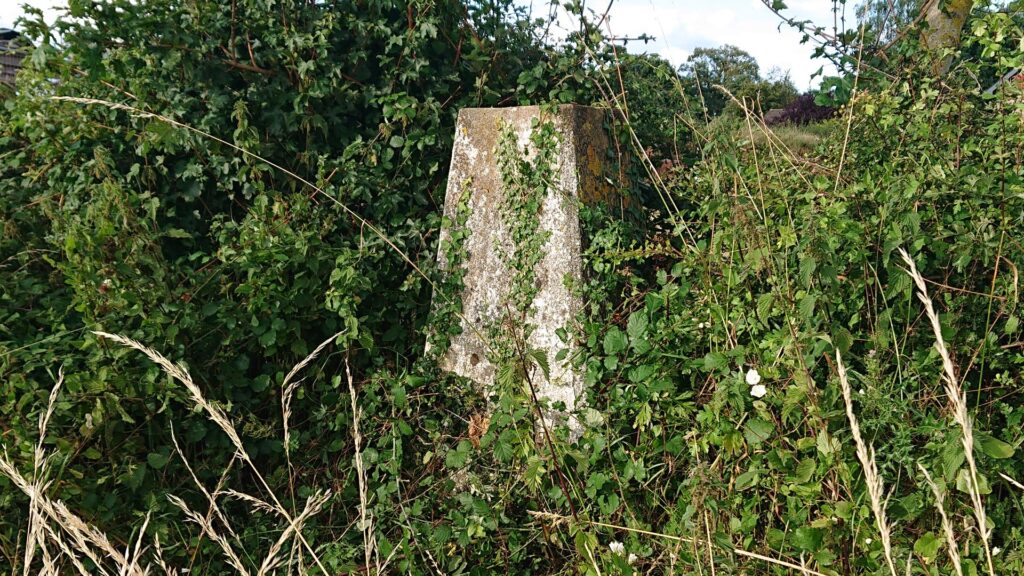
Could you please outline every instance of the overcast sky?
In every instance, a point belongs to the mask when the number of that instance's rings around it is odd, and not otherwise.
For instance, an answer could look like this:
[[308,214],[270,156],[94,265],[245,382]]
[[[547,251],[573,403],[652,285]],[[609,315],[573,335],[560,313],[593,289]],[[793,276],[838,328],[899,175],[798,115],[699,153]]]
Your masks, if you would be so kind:
[[[758,60],[763,72],[776,67],[791,74],[791,78],[799,89],[806,89],[811,82],[809,77],[825,62],[811,59],[813,48],[810,44],[800,44],[801,34],[784,25],[780,28],[780,20],[758,0],[615,0],[610,15],[611,31],[613,35],[634,37],[645,33],[657,37],[651,44],[630,43],[629,52],[657,52],[676,65],[685,61],[694,48],[733,44],[753,55]],[[821,25],[832,26],[832,0],[787,0],[787,14],[799,20],[809,19]],[[44,9],[49,19],[58,16],[55,7],[65,5],[66,0],[0,0],[0,27],[12,27],[15,19],[22,14],[21,4],[26,3]],[[587,5],[603,11],[607,0],[590,0]],[[547,3],[543,0],[533,0],[535,6],[543,10]],[[847,14],[847,22],[854,21],[853,14]],[[850,1],[847,10],[852,12],[854,3]],[[531,0],[519,0],[526,4]]]

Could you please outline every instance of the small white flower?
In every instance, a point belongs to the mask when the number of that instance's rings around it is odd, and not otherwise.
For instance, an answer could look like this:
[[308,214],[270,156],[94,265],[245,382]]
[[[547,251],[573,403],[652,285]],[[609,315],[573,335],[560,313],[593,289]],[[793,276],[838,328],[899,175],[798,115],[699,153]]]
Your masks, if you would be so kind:
[[866,545],[869,545],[874,541],[870,538],[866,538],[864,542],[865,542]]
[[752,368],[746,373],[745,379],[746,383],[751,386],[757,386],[761,381],[761,376],[756,369]]
[[766,386],[758,384],[751,387],[750,392],[751,396],[757,398],[761,398],[766,395],[767,391]]
[[622,556],[625,552],[625,548],[622,542],[613,541],[609,545],[609,549],[614,553]]
[[636,554],[634,553],[630,553],[627,559],[627,563],[631,565],[635,563],[638,558]]
[[858,392],[860,395],[864,395],[865,393],[864,389],[862,388],[858,390]]
[[994,556],[998,555],[1001,551],[1001,548],[997,547],[994,547],[992,550],[992,555]]

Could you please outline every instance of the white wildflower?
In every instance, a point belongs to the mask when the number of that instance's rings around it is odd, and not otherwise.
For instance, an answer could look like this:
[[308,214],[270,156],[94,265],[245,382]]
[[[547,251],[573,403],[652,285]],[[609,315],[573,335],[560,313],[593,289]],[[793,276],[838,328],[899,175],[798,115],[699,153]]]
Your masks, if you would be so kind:
[[857,392],[861,395],[864,395],[865,393],[864,389],[862,388]]
[[766,395],[767,391],[766,386],[758,384],[751,387],[750,392],[751,396],[757,398],[761,398]]
[[761,381],[761,376],[756,369],[752,368],[746,373],[745,379],[746,383],[751,386],[757,386]]
[[872,538],[866,538],[864,542],[865,542],[866,545],[870,545],[873,541]]
[[627,559],[627,563],[631,565],[635,563],[638,558],[636,554],[634,553],[630,553]]
[[1001,548],[997,547],[994,547],[992,550],[992,555],[994,556],[998,555],[1001,551]]
[[614,553],[622,556],[625,552],[625,548],[622,542],[613,541],[609,545],[609,549]]

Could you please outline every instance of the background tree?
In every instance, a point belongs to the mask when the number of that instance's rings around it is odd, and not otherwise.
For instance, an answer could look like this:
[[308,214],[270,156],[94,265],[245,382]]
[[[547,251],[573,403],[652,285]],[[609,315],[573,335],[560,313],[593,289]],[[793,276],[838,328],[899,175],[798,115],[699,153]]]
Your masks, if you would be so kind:
[[761,77],[759,64],[753,56],[732,44],[715,48],[697,48],[680,68],[680,73],[686,93],[696,102],[703,102],[708,117],[715,117],[731,109],[740,110],[718,86],[723,87],[738,99],[755,103],[755,108],[767,110],[784,106],[799,94],[787,73],[777,69],[770,71],[767,76]]
[[755,58],[748,53],[733,45],[725,45],[715,48],[696,48],[680,68],[680,72],[687,80],[687,92],[699,101],[703,101],[709,116],[718,116],[724,109],[730,99],[714,86],[721,86],[735,94],[745,87],[760,81],[759,66]]
[[883,46],[894,40],[905,28],[913,23],[920,13],[925,0],[869,0],[864,2],[857,7],[858,20],[865,25],[868,37],[873,39],[876,46]]
[[[616,64],[621,72],[622,88],[625,95],[630,121],[641,143],[654,151],[658,159],[667,158],[678,159],[689,154],[692,141],[689,119],[698,112],[699,101],[690,97],[687,93],[682,79],[674,67],[666,60],[655,54],[621,54]],[[609,75],[613,79],[619,76]]]
[[777,69],[773,69],[763,78],[759,77],[756,81],[738,88],[736,96],[742,100],[749,102],[748,106],[752,106],[755,111],[764,112],[777,108],[783,108],[798,96],[798,91],[787,73]]

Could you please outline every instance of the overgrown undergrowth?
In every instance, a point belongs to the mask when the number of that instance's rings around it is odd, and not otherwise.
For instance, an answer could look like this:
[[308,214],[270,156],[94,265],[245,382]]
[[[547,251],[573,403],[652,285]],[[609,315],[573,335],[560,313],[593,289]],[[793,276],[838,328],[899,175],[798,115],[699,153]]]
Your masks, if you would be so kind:
[[[668,112],[686,128],[698,161],[658,173],[632,125],[654,120],[629,115],[614,86],[614,56],[585,35],[561,51],[528,40],[525,24],[453,3],[328,22],[294,6],[292,27],[281,33],[273,14],[243,2],[271,49],[232,33],[240,19],[202,2],[187,10],[155,2],[150,20],[124,21],[123,38],[166,11],[184,18],[219,13],[228,63],[156,43],[97,51],[93,27],[67,28],[71,61],[95,66],[91,77],[57,62],[27,77],[4,126],[0,248],[4,308],[0,323],[0,443],[0,568],[14,573],[471,574],[1014,574],[1024,572],[1024,418],[1019,266],[1024,262],[1024,97],[1015,82],[983,96],[976,79],[1022,64],[1019,26],[996,13],[972,18],[962,57],[942,81],[910,66],[899,79],[861,87],[836,118],[813,128],[814,143],[771,131],[753,113],[702,124],[692,113]],[[573,360],[586,375],[585,432],[576,440],[561,428],[539,435],[528,375],[542,363],[518,346],[503,347],[500,385],[490,394],[438,370],[421,348],[429,330],[453,330],[451,306],[428,320],[429,293],[452,288],[434,269],[439,219],[436,206],[452,119],[440,94],[461,94],[458,105],[502,104],[509,89],[526,101],[582,100],[617,108],[634,158],[628,218],[584,207],[587,253],[586,312],[567,330],[585,351]],[[350,32],[348,72],[321,60]],[[385,55],[398,72],[369,88],[377,68],[369,55]],[[184,72],[212,93],[200,99],[173,79]],[[342,118],[347,124],[342,147],[323,144]],[[163,51],[189,62],[156,63]],[[47,98],[50,90],[93,103]],[[49,89],[47,75],[60,72],[64,82]]]

